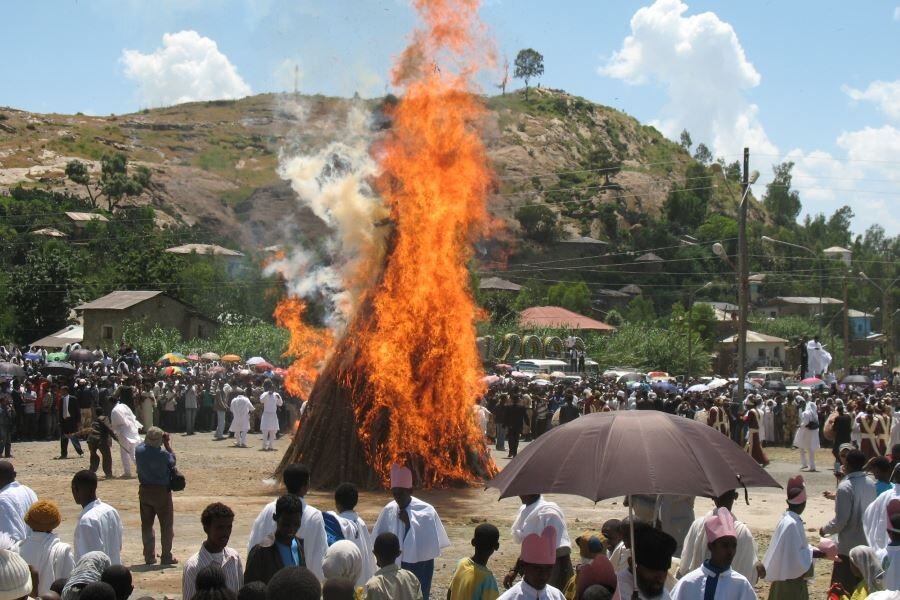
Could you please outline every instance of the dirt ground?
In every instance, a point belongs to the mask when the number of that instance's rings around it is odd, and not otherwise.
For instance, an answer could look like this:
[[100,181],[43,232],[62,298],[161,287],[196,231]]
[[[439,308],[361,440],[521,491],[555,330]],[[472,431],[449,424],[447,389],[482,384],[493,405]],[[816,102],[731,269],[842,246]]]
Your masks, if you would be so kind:
[[[248,449],[234,448],[233,440],[213,441],[210,434],[200,433],[192,437],[174,436],[173,445],[188,482],[187,489],[174,495],[176,516],[174,554],[182,563],[197,550],[204,537],[199,517],[206,504],[221,500],[237,513],[230,545],[246,557],[246,543],[252,523],[261,508],[280,492],[266,482],[290,441],[287,437],[277,443],[278,452],[261,452],[261,436],[251,434]],[[416,492],[417,496],[435,505],[453,543],[436,562],[433,597],[442,599],[457,560],[469,554],[471,534],[477,522],[490,521],[501,529],[501,547],[489,565],[499,577],[514,563],[518,550],[507,533],[520,503],[515,499],[498,500],[497,491],[474,488]],[[133,569],[136,591],[132,597],[180,598],[181,567],[143,566],[136,479],[101,480],[98,497],[117,508],[125,524],[123,562]],[[20,481],[34,489],[40,498],[54,499],[60,506],[64,517],[58,532],[62,540],[70,543],[80,507],[73,502],[70,492],[71,474],[88,466],[87,456],[62,461],[52,460],[60,450],[57,442],[15,444],[13,461]],[[761,556],[785,506],[782,489],[751,489],[749,507],[740,499],[735,505],[735,514],[749,526],[758,539]],[[830,450],[822,449],[816,457],[820,472],[805,474],[810,500],[804,516],[810,542],[818,542],[818,528],[831,518],[834,504],[823,497],[823,491],[835,489]],[[606,519],[627,516],[620,498],[595,504],[580,497],[556,495],[547,498],[560,504],[566,514],[571,539],[583,530],[597,530]],[[782,485],[800,468],[798,451],[769,447],[770,471]],[[362,493],[358,511],[371,528],[382,506],[390,500],[389,493]],[[832,564],[817,560],[815,580],[811,588],[812,598],[824,598]],[[314,492],[306,499],[321,511],[334,509],[328,492]],[[694,508],[697,515],[707,512],[713,503],[699,498]],[[117,451],[114,447],[114,474],[121,475]],[[505,453],[494,453],[500,468],[506,464]],[[756,590],[765,598],[766,585],[761,583]]]

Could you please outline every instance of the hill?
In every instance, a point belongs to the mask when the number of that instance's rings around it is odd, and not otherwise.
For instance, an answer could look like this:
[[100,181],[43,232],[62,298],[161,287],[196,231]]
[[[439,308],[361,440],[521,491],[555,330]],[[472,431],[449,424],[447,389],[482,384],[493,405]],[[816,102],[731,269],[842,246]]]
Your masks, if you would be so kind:
[[[377,114],[383,100],[366,101],[316,96],[299,97],[265,94],[237,100],[190,103],[125,115],[96,116],[31,113],[11,108],[0,108],[0,194],[18,185],[79,193],[83,191],[63,176],[67,161],[78,158],[97,170],[102,154],[117,151],[151,170],[153,184],[148,192],[129,203],[154,207],[158,224],[177,223],[224,234],[244,250],[269,246],[293,236],[317,237],[324,225],[309,212],[296,209],[291,189],[277,175],[279,152],[288,147],[320,147],[336,136],[334,123],[360,101]],[[617,110],[595,104],[560,91],[536,89],[527,102],[521,92],[485,99],[490,110],[484,127],[486,144],[497,174],[497,189],[490,201],[491,212],[508,221],[511,232],[519,230],[513,214],[523,205],[546,203],[559,216],[564,236],[581,235],[607,239],[611,213],[620,232],[657,217],[674,183],[684,183],[686,169],[695,162],[684,148],[666,139],[656,130]],[[708,210],[733,214],[733,184],[730,193],[724,185],[714,187]],[[601,210],[606,203],[615,209]]]

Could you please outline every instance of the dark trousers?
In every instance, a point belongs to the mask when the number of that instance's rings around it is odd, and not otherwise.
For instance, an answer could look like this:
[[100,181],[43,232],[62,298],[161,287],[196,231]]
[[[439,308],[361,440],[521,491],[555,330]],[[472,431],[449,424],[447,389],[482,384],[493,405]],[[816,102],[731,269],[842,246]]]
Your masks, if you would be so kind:
[[519,431],[514,431],[510,430],[507,434],[507,441],[509,448],[509,455],[515,457],[517,454],[521,432]]
[[[61,434],[60,441],[60,456],[64,458],[68,457],[68,447],[70,440],[69,434]],[[73,447],[80,456],[83,455],[83,452],[80,441],[77,437],[71,436],[71,442]]]
[[90,471],[96,473],[101,464],[102,457],[102,468],[106,477],[112,478],[112,458],[110,448],[108,444],[94,444],[88,441],[88,446],[90,454]]
[[8,442],[4,444],[3,451],[3,456],[6,458],[10,458],[12,457],[11,453],[11,449],[12,443]]
[[161,556],[163,563],[172,559],[172,545],[174,537],[174,511],[171,492],[167,486],[140,484],[139,489],[139,504],[144,558],[146,563],[153,563],[156,557],[155,548],[154,519],[159,519],[162,551]]
[[194,430],[197,412],[197,409],[193,408],[185,408],[185,420],[186,418],[185,426],[187,435],[194,435]]
[[423,596],[423,600],[429,600],[430,591],[434,570],[434,560],[411,563],[401,562],[401,567],[413,573],[419,580]]

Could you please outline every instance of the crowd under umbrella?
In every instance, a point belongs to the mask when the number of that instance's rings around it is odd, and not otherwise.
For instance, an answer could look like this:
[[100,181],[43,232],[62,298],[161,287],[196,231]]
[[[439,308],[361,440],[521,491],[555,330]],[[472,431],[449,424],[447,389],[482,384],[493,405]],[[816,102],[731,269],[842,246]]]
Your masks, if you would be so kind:
[[658,411],[619,411],[586,415],[543,434],[520,452],[487,486],[500,490],[500,499],[515,496],[550,493],[577,495],[593,501],[628,496],[632,546],[634,550],[633,505],[631,497],[638,494],[655,495],[666,494],[692,496],[717,497],[733,489],[752,487],[782,487],[749,454],[718,431],[696,421]]
[[221,360],[225,362],[239,362],[241,361],[241,357],[237,355],[233,354],[227,354],[223,356],[222,355]]
[[24,368],[18,364],[7,362],[0,362],[0,377],[6,378],[21,377],[26,377],[26,372]]
[[221,360],[221,356],[214,352],[206,352],[200,355],[200,360],[209,362]]
[[61,361],[52,361],[43,366],[40,370],[42,374],[47,375],[70,377],[76,373],[76,369],[74,365],[70,363]]
[[158,365],[176,365],[188,363],[190,361],[183,354],[175,352],[169,352],[162,356],[157,362]]
[[161,368],[158,372],[159,376],[169,376],[182,375],[186,373],[185,369],[179,366],[172,365]]

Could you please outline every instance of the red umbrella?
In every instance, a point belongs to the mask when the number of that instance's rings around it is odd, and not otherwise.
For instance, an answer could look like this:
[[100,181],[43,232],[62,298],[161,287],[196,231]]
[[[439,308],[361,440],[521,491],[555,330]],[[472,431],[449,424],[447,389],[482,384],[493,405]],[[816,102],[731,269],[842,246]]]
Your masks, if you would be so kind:
[[818,378],[814,377],[810,377],[804,379],[800,381],[800,384],[805,385],[817,385],[822,384],[825,382]]
[[200,357],[197,353],[192,353],[186,356],[186,358],[191,361],[196,362],[200,361]]
[[274,369],[274,365],[267,362],[261,362],[263,363],[258,363],[252,366],[259,372],[265,372]]

